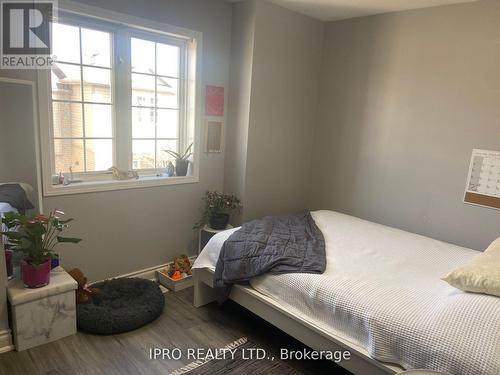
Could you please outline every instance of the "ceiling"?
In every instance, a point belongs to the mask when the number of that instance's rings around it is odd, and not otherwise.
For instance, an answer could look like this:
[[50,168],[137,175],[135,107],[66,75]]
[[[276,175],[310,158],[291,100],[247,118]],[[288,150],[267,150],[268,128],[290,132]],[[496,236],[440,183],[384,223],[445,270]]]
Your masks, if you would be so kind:
[[268,0],[285,8],[325,21],[331,21],[377,14],[429,7],[476,1],[478,0]]

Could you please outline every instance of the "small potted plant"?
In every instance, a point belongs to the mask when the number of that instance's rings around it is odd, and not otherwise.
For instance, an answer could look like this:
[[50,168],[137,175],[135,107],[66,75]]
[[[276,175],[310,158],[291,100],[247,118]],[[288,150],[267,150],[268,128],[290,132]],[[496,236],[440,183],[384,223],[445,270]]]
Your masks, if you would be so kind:
[[240,201],[236,196],[219,193],[215,191],[213,192],[207,191],[204,198],[205,206],[202,218],[195,226],[194,229],[198,229],[208,223],[212,229],[220,230],[226,228],[229,222],[229,215],[232,211],[241,209],[242,206]]
[[175,166],[176,176],[186,176],[187,174],[189,163],[189,159],[193,153],[191,151],[193,146],[192,142],[182,154],[171,150],[162,150],[167,153],[175,159]]
[[55,255],[54,250],[55,246],[61,243],[79,243],[81,239],[64,237],[60,236],[64,229],[68,228],[68,223],[74,219],[62,219],[63,212],[55,210],[50,213],[48,217],[44,215],[32,216],[12,212],[6,213],[2,221],[8,230],[0,233],[7,237],[10,246],[12,250],[22,252],[24,256],[21,261],[21,274],[25,286],[29,288],[38,288],[49,284],[52,259]]

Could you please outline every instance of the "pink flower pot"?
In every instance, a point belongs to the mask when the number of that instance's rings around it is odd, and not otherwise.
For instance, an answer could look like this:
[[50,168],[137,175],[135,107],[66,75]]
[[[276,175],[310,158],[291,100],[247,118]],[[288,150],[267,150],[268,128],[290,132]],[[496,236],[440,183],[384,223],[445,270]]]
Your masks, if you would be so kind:
[[21,261],[21,273],[23,282],[26,288],[39,288],[48,285],[50,281],[51,262],[50,258],[42,264],[38,265],[33,265],[29,263],[29,259],[25,257]]

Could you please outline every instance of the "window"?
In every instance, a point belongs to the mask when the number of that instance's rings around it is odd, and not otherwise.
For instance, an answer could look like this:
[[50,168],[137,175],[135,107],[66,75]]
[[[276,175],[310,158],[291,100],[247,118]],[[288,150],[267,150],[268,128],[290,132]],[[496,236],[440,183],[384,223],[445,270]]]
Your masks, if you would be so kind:
[[109,33],[76,26],[61,24],[54,24],[53,32],[54,53],[59,61],[53,65],[51,76],[52,111],[54,162],[54,171],[67,172],[86,172],[105,171],[113,165],[113,109],[111,77],[113,72],[110,56],[111,52],[111,39]]
[[[194,32],[184,34],[161,31],[146,31],[123,23],[119,24],[63,13],[58,23],[52,26],[55,61],[49,74],[39,73],[39,84],[41,91],[45,87],[49,95],[40,95],[41,107],[47,106],[46,121],[41,117],[41,133],[44,192],[49,195],[65,194],[71,192],[106,190],[131,186],[134,181],[141,186],[187,182],[196,182],[198,174],[197,153],[192,154],[190,177],[168,177],[162,174],[171,158],[164,150],[181,151],[194,142],[196,151],[197,118],[196,113],[199,84],[197,77],[197,56],[199,48],[198,33]],[[133,170],[139,172],[139,180],[117,183],[108,170],[112,165],[124,171]],[[52,185],[52,176],[60,173],[68,175],[70,184],[66,186]]]
[[180,128],[180,86],[180,58],[181,54],[179,46],[136,38],[131,38],[131,57],[132,107],[133,118],[138,120],[132,122],[132,133],[133,169],[152,169],[165,167],[169,157],[163,150],[178,151]]

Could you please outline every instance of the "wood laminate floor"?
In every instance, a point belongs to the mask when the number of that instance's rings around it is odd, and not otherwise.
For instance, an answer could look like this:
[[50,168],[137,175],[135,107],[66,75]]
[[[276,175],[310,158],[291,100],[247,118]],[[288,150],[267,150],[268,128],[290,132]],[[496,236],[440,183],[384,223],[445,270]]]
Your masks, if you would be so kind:
[[[0,375],[62,375],[97,374],[95,375],[158,374],[165,375],[191,362],[192,359],[183,358],[179,360],[149,360],[149,352],[151,348],[179,348],[185,351],[189,348],[220,348],[241,337],[245,336],[269,353],[278,356],[281,348],[296,350],[304,348],[302,344],[236,304],[230,301],[220,307],[214,303],[198,309],[192,307],[193,289],[189,288],[181,292],[165,294],[165,310],[161,317],[147,326],[131,332],[112,336],[97,336],[81,333],[38,347],[25,351],[0,354]],[[305,374],[350,374],[330,361],[292,361],[288,362],[299,372]]]

